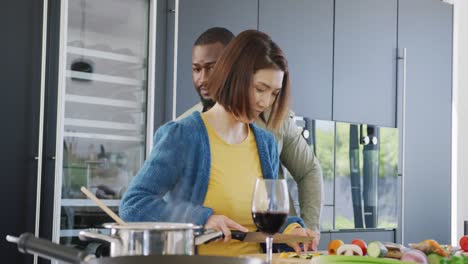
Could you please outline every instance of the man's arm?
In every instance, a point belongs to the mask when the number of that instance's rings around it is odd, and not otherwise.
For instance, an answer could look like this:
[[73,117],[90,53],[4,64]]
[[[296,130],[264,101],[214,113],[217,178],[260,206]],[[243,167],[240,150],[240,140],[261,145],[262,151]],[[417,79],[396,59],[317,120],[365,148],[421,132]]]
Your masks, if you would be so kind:
[[301,129],[297,126],[292,118],[288,117],[284,122],[282,129],[283,143],[283,147],[280,156],[281,163],[285,166],[297,183],[299,195],[299,200],[301,212],[301,216],[307,227],[315,231],[319,232],[320,217],[323,200],[322,198],[323,188],[322,170],[318,161],[305,140],[301,134]]

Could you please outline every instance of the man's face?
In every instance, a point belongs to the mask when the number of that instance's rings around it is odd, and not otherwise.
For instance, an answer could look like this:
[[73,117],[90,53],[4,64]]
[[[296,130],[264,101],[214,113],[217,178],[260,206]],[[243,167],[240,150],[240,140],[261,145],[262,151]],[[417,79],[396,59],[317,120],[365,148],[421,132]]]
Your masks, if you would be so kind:
[[223,44],[219,42],[213,44],[203,45],[194,46],[192,50],[192,75],[194,86],[202,101],[203,105],[209,104],[213,102],[212,98],[208,94],[206,86],[208,80],[211,75],[213,67],[218,59],[221,55],[224,48]]

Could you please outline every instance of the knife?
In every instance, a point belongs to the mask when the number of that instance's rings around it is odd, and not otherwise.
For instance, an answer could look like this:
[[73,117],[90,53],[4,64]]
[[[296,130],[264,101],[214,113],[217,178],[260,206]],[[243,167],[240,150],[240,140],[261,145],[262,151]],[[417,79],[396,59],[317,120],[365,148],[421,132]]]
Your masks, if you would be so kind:
[[[267,236],[261,232],[244,232],[232,230],[232,239],[239,240],[245,242],[249,242],[264,243]],[[273,235],[273,243],[301,243],[313,241],[314,237],[308,236],[302,236],[286,234],[282,234],[278,233],[278,234]]]
[[[247,242],[252,242],[261,243],[265,242],[266,236],[263,232],[244,232],[233,230],[231,230],[232,238],[240,241]],[[309,237],[285,234],[274,234],[273,237],[273,243],[300,243],[309,242],[314,239],[314,237],[308,236]],[[203,230],[203,234],[196,237],[195,242],[196,245],[205,244],[210,242],[216,240],[224,238],[224,234],[220,231],[212,229]]]

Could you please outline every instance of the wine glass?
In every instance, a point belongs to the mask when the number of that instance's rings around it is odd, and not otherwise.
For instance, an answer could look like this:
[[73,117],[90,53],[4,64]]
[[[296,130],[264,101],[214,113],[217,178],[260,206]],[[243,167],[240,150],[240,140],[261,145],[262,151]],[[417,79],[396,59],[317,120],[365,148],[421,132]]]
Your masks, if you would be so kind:
[[258,229],[266,235],[266,243],[267,263],[271,263],[272,259],[272,251],[273,235],[278,232],[279,232],[286,220],[289,212],[289,199],[286,179],[257,179],[255,184],[252,201],[252,214],[253,220]]

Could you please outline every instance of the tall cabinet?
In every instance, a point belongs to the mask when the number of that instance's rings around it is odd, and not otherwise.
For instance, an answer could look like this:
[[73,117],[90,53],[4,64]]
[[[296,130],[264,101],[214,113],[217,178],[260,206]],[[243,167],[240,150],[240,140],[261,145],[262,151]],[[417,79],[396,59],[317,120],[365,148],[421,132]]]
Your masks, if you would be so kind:
[[333,120],[342,122],[363,123],[388,127],[396,127],[396,75],[397,21],[398,0],[335,0],[335,7],[334,69],[333,98]]
[[34,258],[30,255],[25,255],[18,252],[16,245],[9,243],[4,239],[8,235],[17,235],[23,232],[34,232],[36,224],[35,218],[37,191],[38,146],[37,141],[39,134],[39,102],[41,87],[41,74],[40,70],[41,65],[42,1],[31,0],[5,1],[0,9],[0,19],[2,39],[0,43],[0,49],[3,53],[0,65],[0,75],[1,93],[0,114],[2,149],[0,153],[0,164],[2,181],[0,185],[0,209],[4,217],[0,218],[0,255],[4,262],[23,264],[31,264]]
[[[292,110],[298,115],[314,119],[332,120],[332,82],[333,60],[333,22],[334,0],[322,0],[314,1],[302,0],[293,2],[278,0],[259,0],[259,29],[269,34],[272,38],[284,51],[288,60],[290,70],[292,90],[291,90]],[[278,10],[282,10],[280,19],[278,15]],[[281,19],[281,23],[277,22]]]
[[400,102],[399,113],[399,124],[400,134],[404,141],[401,145],[400,155],[403,159],[400,163],[400,172],[403,184],[402,221],[403,242],[409,243],[431,238],[443,244],[451,243],[451,170],[452,86],[452,57],[453,5],[437,0],[399,0],[398,27],[398,44],[400,51],[406,50],[406,58],[400,53],[401,62],[399,73],[406,82],[399,85]]

